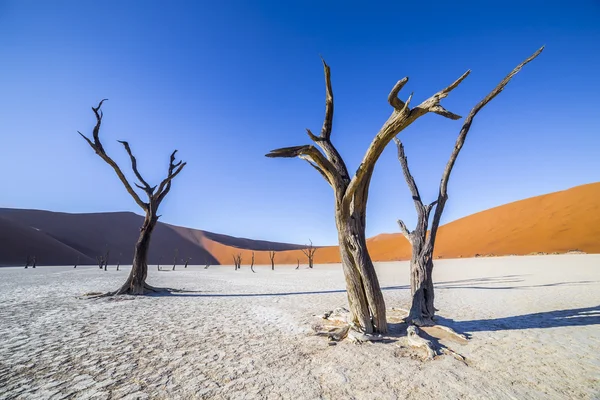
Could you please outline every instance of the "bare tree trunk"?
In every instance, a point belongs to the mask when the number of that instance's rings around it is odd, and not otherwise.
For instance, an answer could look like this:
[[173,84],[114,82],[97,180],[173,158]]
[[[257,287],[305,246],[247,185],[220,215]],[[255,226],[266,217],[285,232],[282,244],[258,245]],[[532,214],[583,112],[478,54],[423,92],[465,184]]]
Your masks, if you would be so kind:
[[31,257],[32,256],[28,255],[26,261],[25,269],[28,269],[30,262]]
[[175,253],[173,263],[173,267],[172,269],[174,272],[175,268],[178,255],[178,249],[175,249]]
[[191,259],[191,257],[188,257],[185,262],[184,268],[187,268],[188,264]]
[[109,256],[110,251],[108,250],[107,249],[104,259],[104,271],[107,271],[107,268]]
[[135,246],[132,268],[128,278],[124,285],[118,290],[116,294],[126,294],[139,295],[144,294],[146,290],[153,291],[154,288],[146,284],[145,281],[147,277],[148,269],[147,261],[148,257],[148,252],[152,233],[159,218],[152,211],[151,215],[146,215],[144,222],[140,231],[140,235]]
[[255,273],[254,268],[253,270],[255,256],[254,252],[252,252],[251,263],[250,267],[252,272]]
[[119,256],[118,261],[116,266],[116,270],[119,271],[120,264],[120,260],[122,256],[122,253],[120,253]]
[[35,254],[32,258],[32,268],[36,268],[36,257]]
[[80,256],[78,254],[77,259],[77,260],[74,266],[74,268],[77,268],[77,264],[78,265],[80,260]]
[[276,252],[274,251],[269,251],[269,255],[271,263],[272,269],[273,271],[274,269],[274,260]]
[[296,270],[299,269],[300,265],[300,261],[301,260],[297,259],[297,267],[295,268]]

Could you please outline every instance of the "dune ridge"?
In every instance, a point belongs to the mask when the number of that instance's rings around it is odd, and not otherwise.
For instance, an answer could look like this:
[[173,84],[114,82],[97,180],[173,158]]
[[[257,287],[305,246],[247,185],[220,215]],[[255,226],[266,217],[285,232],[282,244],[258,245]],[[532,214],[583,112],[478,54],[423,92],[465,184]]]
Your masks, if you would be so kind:
[[[525,255],[539,252],[550,253],[577,250],[589,253],[600,253],[600,181],[514,202],[476,213],[440,226],[434,257],[449,258],[495,255]],[[109,248],[111,252],[109,262],[128,264],[133,256],[133,249],[143,218],[131,212],[74,214],[35,210],[0,208],[0,265],[21,265],[28,255],[36,254],[39,265],[62,265],[75,263],[79,256],[80,264],[94,264],[96,256],[103,254]],[[306,265],[306,257],[301,250],[305,245],[281,243],[241,238],[163,223],[158,223],[148,257],[151,264],[172,265],[176,248],[178,252],[177,264],[181,264],[189,257],[191,264],[231,265],[233,254],[242,253],[242,265],[249,265],[253,251],[256,265],[270,265],[269,250],[276,250],[275,264]],[[366,240],[373,261],[397,261],[410,259],[410,245],[400,233],[384,233]],[[319,247],[315,255],[315,263],[339,263],[340,258],[337,246]]]

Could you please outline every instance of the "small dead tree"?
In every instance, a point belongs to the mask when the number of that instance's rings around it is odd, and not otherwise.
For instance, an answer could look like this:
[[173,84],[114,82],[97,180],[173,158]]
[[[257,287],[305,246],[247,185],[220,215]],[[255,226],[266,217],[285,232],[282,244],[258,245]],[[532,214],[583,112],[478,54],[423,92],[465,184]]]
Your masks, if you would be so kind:
[[107,267],[108,263],[110,250],[107,249],[107,250],[104,257],[104,271],[107,271]]
[[30,263],[31,257],[32,256],[28,255],[27,256],[26,262],[25,269],[28,269]]
[[187,268],[189,261],[193,258],[189,257],[185,260],[184,268]]
[[300,259],[297,259],[297,267],[294,269],[298,270],[300,266]]
[[270,252],[269,250],[269,256],[272,268],[273,271],[274,269],[274,260],[276,252],[271,250]]
[[324,122],[319,136],[315,135],[307,128],[308,137],[316,144],[282,148],[271,151],[266,157],[301,158],[309,163],[326,181],[333,188],[335,201],[335,218],[338,235],[340,253],[346,284],[350,313],[350,325],[367,334],[387,332],[386,306],[376,273],[366,245],[366,209],[370,182],[376,163],[384,149],[391,140],[420,117],[428,113],[434,113],[452,119],[459,119],[459,116],[448,111],[441,106],[440,102],[468,76],[469,70],[449,86],[435,94],[414,108],[409,107],[412,95],[404,102],[397,96],[409,79],[403,78],[395,84],[388,96],[388,101],[393,111],[369,146],[354,176],[350,176],[346,165],[338,151],[331,141],[331,137],[334,108],[334,101],[329,67],[323,60],[326,92],[326,108]]
[[74,268],[77,268],[77,264],[78,265],[80,261],[80,257],[78,254],[76,262],[74,266]]
[[162,262],[162,258],[164,257],[160,256],[159,259],[158,263],[157,264],[158,271],[161,271],[160,263]]
[[242,258],[241,253],[237,253],[239,254],[233,255],[233,257],[235,270],[239,270],[241,266],[241,264]]
[[[398,224],[403,234],[412,246],[412,255],[410,265],[412,302],[407,321],[416,326],[428,326],[435,325],[433,318],[435,313],[434,300],[434,289],[432,277],[434,248],[441,217],[448,199],[447,188],[451,172],[464,143],[474,118],[478,112],[502,91],[514,75],[520,71],[523,66],[537,57],[542,52],[543,47],[514,69],[481,101],[472,109],[466,118],[460,131],[453,150],[443,172],[439,187],[437,199],[426,206],[423,202],[415,180],[410,171],[402,142],[398,137],[394,139],[397,146],[399,160],[402,166],[403,174],[412,196],[417,214],[417,226],[412,232],[408,229],[402,220],[398,220]],[[430,212],[435,208],[430,231],[429,226]]]
[[308,260],[308,264],[309,268],[313,269],[314,257],[315,252],[316,254],[317,248],[313,246],[312,241],[309,240],[311,244],[306,248],[301,251],[307,256]]
[[119,271],[120,264],[120,260],[122,256],[122,253],[119,253],[119,256],[116,267],[116,270]]
[[32,260],[32,268],[34,268],[35,270],[36,266],[36,257],[37,256],[33,255]]
[[100,270],[104,269],[103,268],[104,262],[104,256],[102,255],[98,256],[96,256],[96,259]]
[[99,133],[103,117],[101,109],[104,99],[96,107],[92,107],[96,120],[96,124],[93,130],[93,140],[78,132],[100,158],[110,165],[138,206],[145,211],[145,216],[138,240],[135,246],[134,255],[131,272],[125,283],[117,291],[105,294],[108,295],[125,294],[142,295],[147,292],[154,292],[160,290],[147,284],[146,280],[148,271],[148,252],[152,234],[160,216],[157,213],[160,205],[171,189],[172,181],[182,170],[187,163],[181,161],[175,162],[176,149],[171,155],[167,175],[158,186],[150,186],[138,171],[136,159],[133,154],[127,141],[119,141],[124,147],[130,158],[133,172],[141,184],[135,183],[136,187],[142,190],[148,198],[147,202],[143,201],[125,176],[121,169],[113,159],[107,155],[99,137]]
[[176,247],[173,261],[173,266],[172,270],[174,271],[176,266],[176,262],[178,257],[178,250]]
[[255,257],[255,254],[253,250],[251,257],[251,263],[250,268],[253,273],[255,273],[254,269],[253,269]]
[[203,269],[208,269],[210,267],[210,263],[208,258],[205,258],[205,268]]

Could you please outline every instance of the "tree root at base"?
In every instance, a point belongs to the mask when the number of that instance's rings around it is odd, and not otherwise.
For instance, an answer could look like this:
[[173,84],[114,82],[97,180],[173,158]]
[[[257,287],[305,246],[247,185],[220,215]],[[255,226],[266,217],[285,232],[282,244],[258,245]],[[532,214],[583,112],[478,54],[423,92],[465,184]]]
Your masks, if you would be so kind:
[[184,290],[180,290],[171,288],[162,288],[154,287],[145,283],[141,292],[132,292],[129,282],[128,282],[119,289],[115,291],[103,293],[99,292],[90,292],[83,295],[84,298],[92,299],[96,299],[121,295],[142,295],[164,293],[170,293],[185,292]]
[[[418,327],[414,325],[409,325],[406,330],[408,346],[416,348],[423,349],[425,352],[424,360],[432,360],[441,355],[448,355],[465,364],[468,365],[465,357],[440,343],[436,340],[437,344],[435,346],[432,341],[425,338],[420,335],[420,331]],[[439,325],[435,325],[436,328],[441,329],[447,332],[450,332],[457,337],[467,341],[466,337],[457,333],[450,328]]]

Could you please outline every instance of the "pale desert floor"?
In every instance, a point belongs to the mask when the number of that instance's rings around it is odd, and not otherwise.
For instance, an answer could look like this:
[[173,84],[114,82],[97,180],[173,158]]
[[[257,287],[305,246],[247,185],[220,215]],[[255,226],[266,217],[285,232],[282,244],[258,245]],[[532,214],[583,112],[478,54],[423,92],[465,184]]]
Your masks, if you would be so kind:
[[[159,272],[152,266],[148,283],[199,292],[138,298],[82,300],[76,297],[86,292],[115,290],[126,278],[128,270],[102,272],[95,267],[39,267],[35,269],[0,268],[0,399],[124,398],[181,399],[195,398],[394,399],[534,399],[600,398],[600,255],[564,255],[444,260],[436,261],[437,303],[442,322],[472,336],[467,345],[446,344],[466,357],[468,366],[446,355],[424,363],[418,358],[419,352],[406,349],[403,337],[395,343],[353,344],[347,340],[331,347],[325,338],[312,335],[311,326],[316,314],[347,304],[340,265],[318,265],[313,269],[288,267],[257,267],[254,275],[246,265],[238,272],[227,266],[177,268],[176,272]],[[377,267],[388,307],[408,307],[408,264],[404,263],[379,263]]]

